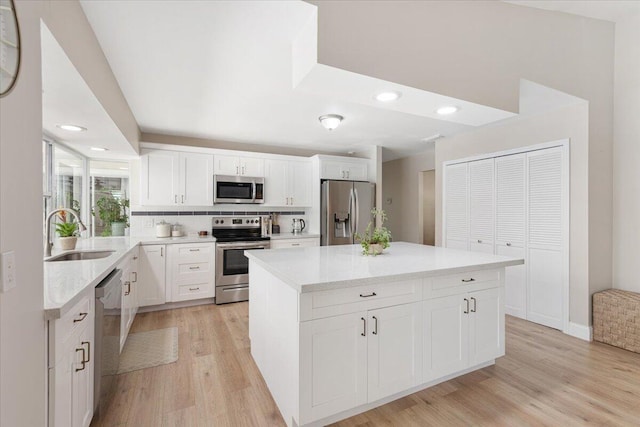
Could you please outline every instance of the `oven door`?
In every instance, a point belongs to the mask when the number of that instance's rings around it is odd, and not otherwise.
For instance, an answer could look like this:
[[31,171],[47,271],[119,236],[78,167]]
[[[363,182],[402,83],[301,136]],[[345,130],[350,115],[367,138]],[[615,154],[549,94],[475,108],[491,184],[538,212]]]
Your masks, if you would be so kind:
[[268,249],[271,244],[267,241],[259,242],[240,242],[216,243],[216,287],[230,285],[248,284],[249,280],[248,270],[249,264],[249,260],[244,254],[244,250],[263,249]]

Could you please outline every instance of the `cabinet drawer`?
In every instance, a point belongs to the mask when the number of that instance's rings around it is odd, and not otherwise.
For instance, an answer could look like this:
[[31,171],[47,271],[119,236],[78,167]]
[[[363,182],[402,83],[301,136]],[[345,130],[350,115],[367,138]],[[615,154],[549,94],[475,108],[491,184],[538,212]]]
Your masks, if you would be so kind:
[[174,249],[175,257],[175,261],[179,263],[185,262],[190,263],[205,263],[210,261],[213,256],[213,245],[209,244],[195,244],[193,245],[177,245]]
[[500,270],[478,270],[470,272],[436,277],[425,280],[425,287],[423,293],[425,299],[448,296],[461,293],[492,288],[501,286],[501,281]]
[[213,291],[213,287],[211,283],[204,282],[202,283],[179,285],[173,288],[175,293],[173,300],[175,301],[179,301],[196,299],[200,298],[213,297],[214,293]]
[[422,279],[415,280],[401,281],[323,291],[305,293],[301,294],[301,321],[372,309],[422,300]]
[[270,247],[272,249],[293,248],[304,247],[310,247],[319,246],[319,238],[299,238],[297,239],[275,240],[271,240]]
[[199,262],[197,263],[179,263],[177,267],[177,278],[186,275],[197,273],[211,272],[211,264],[208,262]]

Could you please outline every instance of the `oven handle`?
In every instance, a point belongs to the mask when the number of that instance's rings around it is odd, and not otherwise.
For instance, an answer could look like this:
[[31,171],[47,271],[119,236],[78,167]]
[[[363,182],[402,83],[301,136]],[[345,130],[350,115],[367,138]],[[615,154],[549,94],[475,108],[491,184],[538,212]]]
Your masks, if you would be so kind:
[[255,243],[245,243],[239,242],[241,243],[217,243],[217,247],[221,249],[225,249],[246,248],[263,248],[268,249],[270,245],[270,243],[257,244]]

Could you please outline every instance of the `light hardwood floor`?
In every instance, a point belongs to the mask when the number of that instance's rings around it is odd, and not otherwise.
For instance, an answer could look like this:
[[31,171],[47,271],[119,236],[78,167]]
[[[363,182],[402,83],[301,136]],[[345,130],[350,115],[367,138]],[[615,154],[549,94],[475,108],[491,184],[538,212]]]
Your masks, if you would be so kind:
[[[342,427],[353,426],[573,426],[583,425],[606,426],[640,426],[640,355],[598,343],[589,343],[564,335],[557,331],[507,316],[506,356],[499,359],[495,365],[438,385],[335,424]],[[250,354],[248,334],[248,303],[238,303],[219,306],[211,305],[139,314],[132,327],[132,333],[174,326],[179,327],[179,359],[176,363],[123,374],[117,378],[117,396],[107,411],[93,420],[92,426],[129,426],[133,427],[170,426],[281,426],[285,425]]]

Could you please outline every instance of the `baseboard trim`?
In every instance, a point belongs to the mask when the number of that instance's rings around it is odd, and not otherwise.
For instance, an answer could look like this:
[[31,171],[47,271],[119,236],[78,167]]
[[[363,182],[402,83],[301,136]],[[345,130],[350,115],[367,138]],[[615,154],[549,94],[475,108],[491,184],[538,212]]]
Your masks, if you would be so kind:
[[585,341],[592,341],[592,327],[579,324],[573,322],[569,322],[569,327],[567,333],[569,335],[581,339]]
[[187,301],[166,303],[166,304],[157,305],[140,307],[138,310],[138,313],[142,313],[158,311],[188,307],[211,304],[215,304],[215,298],[205,298],[203,299],[191,300]]

